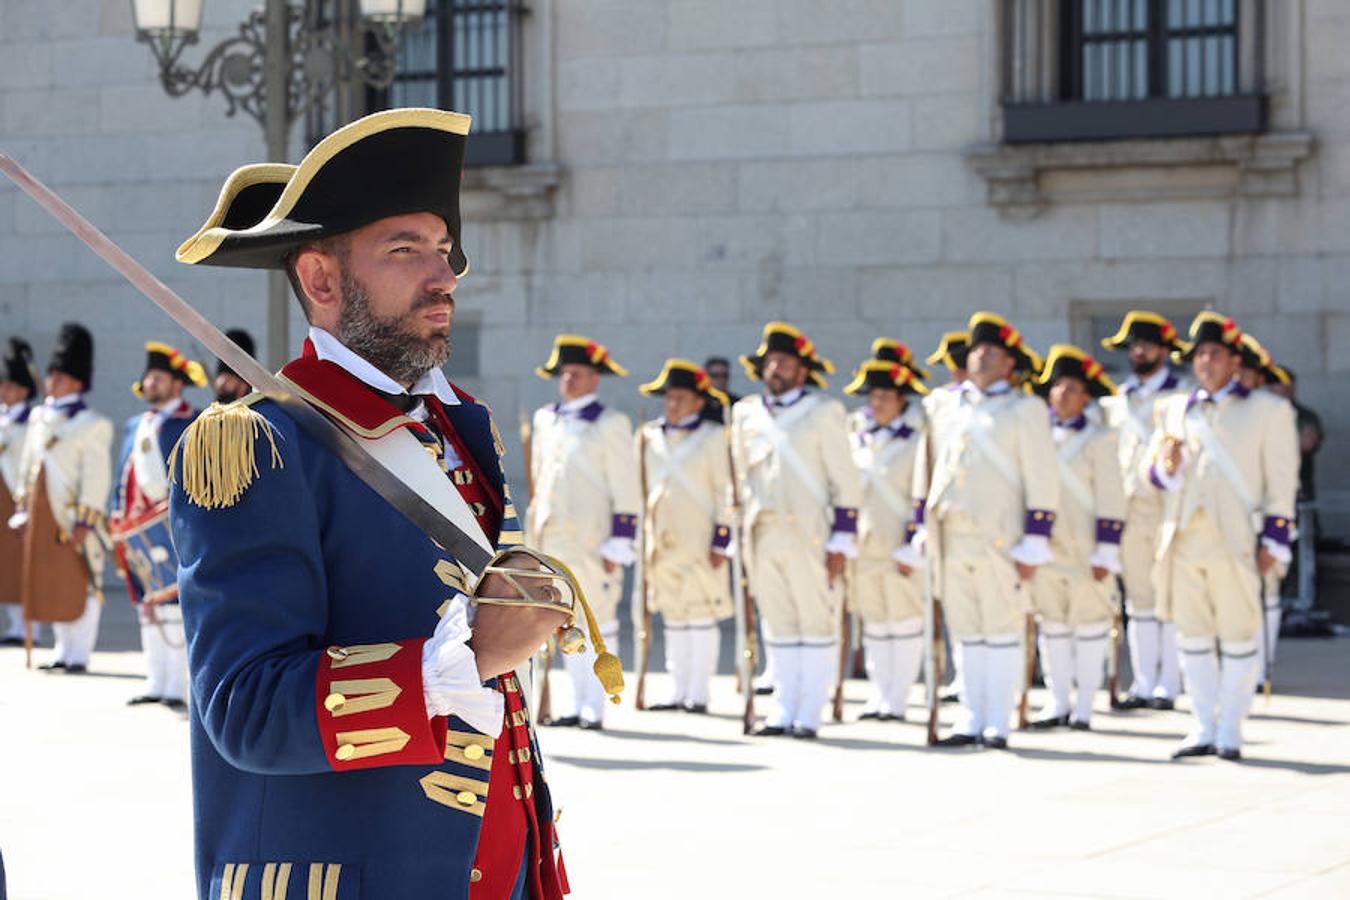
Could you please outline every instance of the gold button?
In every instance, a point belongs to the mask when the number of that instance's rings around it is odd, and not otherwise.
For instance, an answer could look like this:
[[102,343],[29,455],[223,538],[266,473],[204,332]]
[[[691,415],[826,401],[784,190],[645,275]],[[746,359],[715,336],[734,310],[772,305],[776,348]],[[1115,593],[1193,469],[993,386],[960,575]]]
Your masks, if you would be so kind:
[[476,883],[481,881],[483,877],[483,873],[478,868],[474,868],[471,870],[470,879],[471,883]]
[[473,806],[477,801],[477,795],[470,791],[461,791],[456,796],[456,801],[463,806]]
[[476,744],[470,744],[464,748],[464,756],[470,760],[477,760],[482,758],[485,754],[484,748]]
[[331,712],[335,712],[343,707],[347,701],[343,694],[334,692],[329,694],[325,697],[324,704],[325,708]]
[[335,646],[331,646],[326,649],[327,654],[330,658],[338,661],[342,661],[347,659],[349,655],[348,651],[341,647]]
[[515,799],[519,800],[523,800],[523,794],[522,789],[518,784],[513,787],[513,792]]
[[338,760],[343,761],[351,759],[355,754],[355,749],[354,745],[348,744],[342,744],[336,748],[335,755]]

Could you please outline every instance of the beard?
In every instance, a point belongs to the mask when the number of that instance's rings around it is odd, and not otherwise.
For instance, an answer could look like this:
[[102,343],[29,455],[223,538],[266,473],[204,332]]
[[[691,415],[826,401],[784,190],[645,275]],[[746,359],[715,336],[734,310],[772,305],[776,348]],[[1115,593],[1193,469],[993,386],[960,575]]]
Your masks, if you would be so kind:
[[1131,362],[1131,369],[1136,376],[1141,377],[1149,375],[1156,371],[1164,362],[1160,358],[1159,360]]
[[414,315],[427,307],[445,304],[449,298],[445,295],[432,293],[420,295],[406,314],[380,318],[372,309],[368,292],[356,278],[344,271],[342,275],[341,288],[344,302],[337,326],[337,337],[344,345],[401,384],[413,384],[430,370],[444,365],[450,357],[452,348],[449,332],[423,337],[418,331]]

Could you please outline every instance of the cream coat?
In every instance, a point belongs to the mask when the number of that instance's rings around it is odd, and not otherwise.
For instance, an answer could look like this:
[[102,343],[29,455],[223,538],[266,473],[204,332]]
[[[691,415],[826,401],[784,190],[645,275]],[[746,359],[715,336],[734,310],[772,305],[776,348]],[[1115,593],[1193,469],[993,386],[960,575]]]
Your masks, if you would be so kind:
[[730,527],[731,476],[724,426],[703,420],[693,432],[681,429],[664,430],[659,420],[643,424],[637,443],[644,454],[647,497],[643,520],[649,597],[653,611],[661,613],[670,624],[694,619],[725,618],[733,613],[727,564],[714,568],[708,558],[717,529]]
[[0,417],[0,482],[11,498],[18,494],[20,489],[20,457],[23,449],[24,439],[27,429],[27,423],[9,422]]
[[[1160,616],[1168,617],[1173,605],[1184,598],[1170,596],[1169,556],[1175,539],[1202,510],[1222,535],[1228,552],[1245,566],[1254,564],[1255,545],[1266,518],[1274,517],[1293,522],[1298,480],[1299,454],[1294,408],[1288,401],[1263,391],[1256,391],[1243,398],[1233,393],[1221,398],[1208,414],[1209,426],[1227,452],[1243,483],[1247,496],[1203,445],[1196,419],[1206,416],[1205,404],[1196,404],[1188,411],[1188,396],[1172,396],[1160,404],[1158,414],[1159,428],[1153,437],[1143,465],[1157,459],[1166,435],[1184,440],[1182,483],[1177,489],[1167,492],[1158,550],[1159,567],[1155,574]],[[1256,604],[1257,597],[1245,598]]]

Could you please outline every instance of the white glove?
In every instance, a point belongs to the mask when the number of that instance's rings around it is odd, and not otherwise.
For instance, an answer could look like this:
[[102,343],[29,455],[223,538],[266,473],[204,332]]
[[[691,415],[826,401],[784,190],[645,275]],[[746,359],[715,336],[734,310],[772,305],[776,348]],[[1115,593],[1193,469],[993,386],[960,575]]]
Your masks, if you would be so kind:
[[736,555],[737,549],[736,541],[732,540],[724,547],[712,546],[710,550],[724,557],[730,558]]
[[422,653],[423,688],[428,717],[455,715],[483,734],[495,737],[501,731],[505,711],[504,698],[497,690],[482,686],[473,650],[467,644],[473,633],[467,621],[467,598],[461,594],[453,599],[430,639],[423,644]]
[[922,556],[926,548],[927,534],[927,527],[924,523],[917,526],[909,542],[909,546],[913,548],[916,553]]
[[915,549],[913,542],[899,546],[893,550],[891,556],[894,561],[913,569],[921,569],[926,565],[926,561],[920,552]]
[[854,534],[850,532],[836,532],[832,533],[825,546],[825,552],[830,553],[838,553],[849,559],[856,559],[858,555]]
[[1174,473],[1169,475],[1161,464],[1155,464],[1149,468],[1150,477],[1156,477],[1157,481],[1161,483],[1163,491],[1172,492],[1178,490],[1184,485],[1185,479],[1184,475],[1186,462],[1184,456],[1181,464]]
[[28,514],[24,511],[17,511],[8,519],[7,524],[10,529],[15,530],[21,530],[25,525],[28,520]]
[[1104,569],[1113,574],[1121,573],[1120,550],[1117,544],[1098,543],[1088,561],[1091,566]]
[[636,560],[636,555],[634,549],[634,542],[632,538],[610,536],[600,546],[597,552],[606,560],[616,565],[623,566],[632,565]]
[[1010,554],[1014,561],[1029,566],[1040,566],[1051,562],[1053,558],[1048,537],[1041,535],[1025,534],[1018,544],[1011,549]]
[[1290,547],[1287,545],[1268,537],[1262,537],[1261,541],[1262,545],[1274,558],[1276,562],[1287,566],[1292,561],[1292,553]]

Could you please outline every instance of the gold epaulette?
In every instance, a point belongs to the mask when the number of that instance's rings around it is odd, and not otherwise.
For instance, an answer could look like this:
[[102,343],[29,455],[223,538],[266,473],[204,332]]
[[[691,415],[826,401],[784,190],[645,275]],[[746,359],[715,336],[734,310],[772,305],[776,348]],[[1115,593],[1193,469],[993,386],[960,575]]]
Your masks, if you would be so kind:
[[276,444],[273,426],[251,406],[266,398],[256,392],[229,404],[211,403],[184,432],[172,450],[168,460],[169,475],[175,483],[179,482],[178,458],[181,450],[181,488],[193,503],[206,509],[227,508],[237,503],[247,489],[260,475],[255,455],[255,446],[260,435],[267,439],[271,452],[271,469],[283,468],[283,461]]

